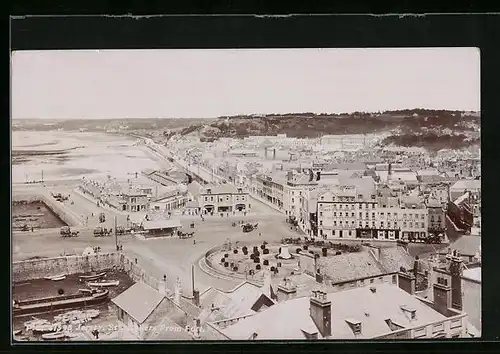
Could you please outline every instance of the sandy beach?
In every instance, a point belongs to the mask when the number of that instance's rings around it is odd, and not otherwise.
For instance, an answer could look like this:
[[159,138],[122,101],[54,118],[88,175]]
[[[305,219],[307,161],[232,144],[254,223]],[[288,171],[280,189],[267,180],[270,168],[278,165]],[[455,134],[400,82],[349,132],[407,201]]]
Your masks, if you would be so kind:
[[[12,171],[12,184],[41,179],[43,169],[43,177],[46,182],[55,179],[72,179],[84,177],[105,178],[108,174],[118,178],[125,178],[129,175],[147,168],[157,169],[159,167],[142,148],[135,146],[137,140],[128,137],[101,133],[75,132],[64,132],[58,131],[48,132],[28,131],[12,132],[12,150],[17,153],[30,152],[36,152],[36,155],[23,155],[19,157],[13,158]],[[50,154],[55,151],[60,153]]]

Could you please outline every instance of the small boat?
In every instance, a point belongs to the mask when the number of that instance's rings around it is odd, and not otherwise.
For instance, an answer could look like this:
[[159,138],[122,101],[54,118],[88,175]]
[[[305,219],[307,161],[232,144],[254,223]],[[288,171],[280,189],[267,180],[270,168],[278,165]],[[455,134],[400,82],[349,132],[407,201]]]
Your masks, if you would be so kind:
[[49,340],[60,339],[65,338],[67,335],[67,333],[63,332],[55,332],[53,333],[48,333],[42,334],[42,338],[45,340]]
[[79,292],[82,293],[90,295],[94,293],[95,291],[91,289],[78,289]]
[[117,280],[115,281],[109,281],[95,282],[91,282],[87,283],[88,286],[97,287],[104,287],[117,286],[119,285],[119,281]]
[[96,309],[85,310],[85,315],[91,318],[92,319],[98,317],[100,313],[100,311]]
[[66,277],[66,275],[62,274],[61,275],[45,277],[46,280],[59,281],[64,280]]
[[92,281],[97,280],[105,276],[106,274],[106,272],[102,272],[97,274],[91,275],[83,275],[79,276],[79,280],[82,281]]
[[17,329],[19,330],[14,330],[13,333],[14,337],[15,336],[19,334],[22,333],[22,329]]
[[40,334],[52,332],[54,331],[54,326],[51,324],[41,324],[43,325],[38,325],[33,327],[32,331],[36,334]]

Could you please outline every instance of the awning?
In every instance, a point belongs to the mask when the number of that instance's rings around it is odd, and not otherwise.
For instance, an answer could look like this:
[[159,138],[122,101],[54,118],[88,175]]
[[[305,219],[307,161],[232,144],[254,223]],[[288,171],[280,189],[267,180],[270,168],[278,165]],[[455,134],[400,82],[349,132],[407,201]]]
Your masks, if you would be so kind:
[[163,229],[173,228],[177,228],[182,226],[179,220],[175,220],[170,219],[166,220],[162,220],[144,221],[142,225],[144,229],[144,230]]

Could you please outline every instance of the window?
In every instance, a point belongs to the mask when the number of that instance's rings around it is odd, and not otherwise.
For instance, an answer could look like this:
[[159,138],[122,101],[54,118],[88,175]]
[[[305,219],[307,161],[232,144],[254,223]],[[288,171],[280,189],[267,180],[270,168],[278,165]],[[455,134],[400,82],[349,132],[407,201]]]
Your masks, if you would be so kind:
[[397,280],[397,276],[395,275],[393,275],[392,278],[392,283],[395,284],[396,284]]
[[[424,220],[425,219],[425,215],[423,214],[421,214],[421,219]],[[439,218],[440,220],[440,217]]]
[[333,216],[336,217],[337,215],[336,211],[335,213],[334,211]]
[[318,213],[321,215],[319,216],[323,216],[323,212]]
[[425,223],[422,222],[421,224],[421,228],[425,228]]
[[320,221],[320,225],[323,225],[323,221]]
[[371,284],[374,283],[374,279],[370,279],[370,282]]
[[358,204],[358,208],[361,209],[362,209],[362,204]]
[[210,200],[213,201],[214,201],[214,197],[210,197]]
[[[294,199],[293,197],[291,201],[292,201],[292,202],[293,204],[295,200]],[[320,206],[321,206],[321,205],[320,204]]]
[[342,217],[343,216],[342,212],[339,212],[339,216]]
[[352,212],[351,215],[353,218],[355,216],[354,212]]
[[405,219],[406,219],[407,216],[405,212],[403,215],[404,220]]
[[335,226],[337,225],[337,221],[335,219],[333,222],[334,227]]
[[405,222],[407,221],[403,222],[403,227],[407,228],[405,227],[407,227],[407,222]]
[[362,212],[359,213],[359,218],[362,218]]
[[302,196],[302,191],[301,192],[300,190],[299,195]]
[[375,213],[373,211],[372,216],[372,218],[375,218]]
[[384,217],[384,212],[381,212],[380,215],[382,217]]
[[204,197],[205,201],[208,201],[208,197]]
[[348,233],[349,236],[351,236],[352,231],[349,230]]

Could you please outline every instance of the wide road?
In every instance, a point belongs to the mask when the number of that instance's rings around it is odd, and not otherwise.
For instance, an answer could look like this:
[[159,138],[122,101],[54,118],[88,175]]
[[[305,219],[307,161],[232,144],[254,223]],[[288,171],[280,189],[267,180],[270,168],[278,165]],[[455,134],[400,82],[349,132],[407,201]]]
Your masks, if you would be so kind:
[[[299,237],[298,233],[290,230],[283,215],[259,201],[252,201],[252,212],[247,215],[220,217],[220,215],[206,216],[204,221],[195,216],[188,216],[180,217],[183,227],[189,231],[189,224],[194,221],[195,225],[194,229],[196,244],[193,244],[193,239],[180,239],[176,237],[170,237],[146,240],[141,240],[132,235],[118,236],[118,242],[123,245],[123,252],[132,259],[137,258],[140,265],[149,274],[160,279],[166,274],[168,285],[172,288],[176,278],[179,277],[185,293],[190,294],[192,289],[191,280],[191,267],[195,265],[195,276],[196,286],[201,292],[211,286],[227,290],[231,289],[241,282],[222,279],[208,275],[199,268],[198,262],[209,249],[224,244],[228,239],[232,242],[240,241],[273,242],[278,242],[285,237]],[[36,232],[17,232],[13,234],[13,261],[21,260],[36,256],[52,257],[67,254],[81,254],[86,247],[101,247],[102,251],[115,251],[114,237],[93,237],[92,227],[74,228],[81,231],[79,237],[61,238],[58,229],[49,229]],[[232,227],[232,221],[244,220],[253,223],[258,222],[259,228],[249,233],[243,233],[240,226]]]

